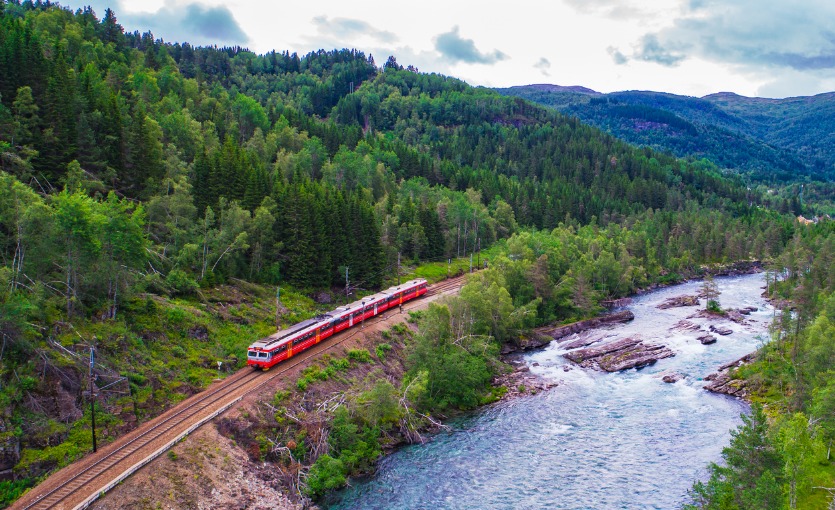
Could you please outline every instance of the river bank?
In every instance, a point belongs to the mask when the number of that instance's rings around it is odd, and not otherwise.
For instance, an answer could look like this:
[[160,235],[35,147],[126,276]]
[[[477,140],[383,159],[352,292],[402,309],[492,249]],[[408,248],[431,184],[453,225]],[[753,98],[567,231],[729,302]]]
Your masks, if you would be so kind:
[[[562,356],[568,351],[558,342],[526,354],[511,354],[525,363],[518,372],[524,377],[539,378],[559,388],[548,391],[526,392],[451,422],[452,430],[441,432],[428,445],[404,447],[381,461],[376,478],[359,482],[341,494],[332,508],[501,508],[516,505],[532,508],[585,508],[616,507],[671,508],[682,503],[692,482],[703,475],[703,466],[717,459],[730,429],[739,424],[739,414],[747,409],[746,403],[704,391],[705,377],[719,366],[754,351],[765,336],[772,311],[761,295],[762,275],[718,279],[723,307],[757,307],[744,324],[729,321],[717,324],[733,331],[710,346],[700,343],[697,331],[673,327],[684,319],[706,329],[714,319],[699,317],[694,308],[681,307],[664,310],[657,306],[675,295],[696,293],[698,283],[692,282],[636,297],[629,309],[636,315],[633,322],[593,331],[603,341],[638,334],[664,344],[677,354],[643,369],[608,374],[580,368]],[[662,380],[670,371],[683,375],[679,381],[669,385]],[[656,472],[667,472],[671,475],[657,481]]]

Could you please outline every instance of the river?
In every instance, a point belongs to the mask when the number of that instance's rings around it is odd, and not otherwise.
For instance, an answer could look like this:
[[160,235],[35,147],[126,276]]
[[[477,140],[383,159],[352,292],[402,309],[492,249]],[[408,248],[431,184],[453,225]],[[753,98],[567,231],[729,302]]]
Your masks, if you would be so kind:
[[[760,297],[764,283],[762,274],[717,279],[721,305],[726,308],[758,307],[747,319],[748,325],[694,318],[688,319],[706,329],[709,323],[725,325],[734,331],[730,336],[718,336],[717,344],[702,346],[696,339],[697,333],[672,330],[672,325],[696,312],[694,307],[660,310],[655,307],[669,297],[698,293],[700,282],[690,282],[639,296],[628,308],[635,314],[635,321],[594,332],[614,339],[639,334],[643,339],[665,344],[678,354],[645,369],[609,374],[571,367],[557,343],[524,356],[533,373],[560,382],[558,386],[535,395],[497,403],[450,423],[453,430],[436,435],[428,444],[405,447],[383,459],[375,477],[358,481],[339,493],[331,509],[614,509],[618,508],[673,509],[687,501],[687,492],[695,480],[706,477],[706,464],[717,461],[747,406],[736,399],[703,391],[703,378],[723,364],[755,350],[765,339],[774,309]],[[688,376],[675,384],[662,383],[659,372],[673,370]]]

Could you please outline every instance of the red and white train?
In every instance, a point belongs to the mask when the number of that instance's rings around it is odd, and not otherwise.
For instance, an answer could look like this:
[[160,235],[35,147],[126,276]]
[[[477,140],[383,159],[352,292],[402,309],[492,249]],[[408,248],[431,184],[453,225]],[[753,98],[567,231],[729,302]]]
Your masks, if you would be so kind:
[[309,348],[334,334],[359,324],[363,321],[425,294],[427,290],[427,282],[423,279],[416,279],[397,286],[393,287],[327,313],[297,324],[251,344],[248,349],[247,358],[247,365],[266,370],[278,363]]

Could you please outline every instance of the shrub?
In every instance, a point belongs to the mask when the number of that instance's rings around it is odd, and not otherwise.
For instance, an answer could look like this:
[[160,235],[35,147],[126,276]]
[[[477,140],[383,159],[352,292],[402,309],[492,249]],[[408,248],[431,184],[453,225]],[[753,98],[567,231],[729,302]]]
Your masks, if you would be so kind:
[[339,358],[331,360],[329,364],[333,367],[338,371],[342,371],[347,370],[350,366],[350,361],[346,358]]
[[166,311],[166,321],[169,326],[180,326],[186,321],[188,314],[183,310],[179,308],[168,308]]
[[341,460],[325,454],[319,457],[311,467],[309,471],[307,480],[308,492],[311,496],[316,497],[327,491],[339,488],[346,484],[346,473],[344,464]]
[[170,271],[166,278],[166,283],[173,289],[173,293],[181,295],[190,295],[195,293],[199,287],[196,281],[189,276],[186,272],[175,268],[174,270]]
[[385,357],[386,353],[392,349],[391,345],[387,343],[376,345],[375,350],[378,359],[383,360]]
[[0,481],[0,507],[5,507],[10,504],[22,495],[24,491],[32,485],[32,480],[27,478],[17,480],[8,480]]
[[372,362],[371,353],[366,349],[352,349],[348,351],[348,358],[351,360],[364,363],[368,363]]

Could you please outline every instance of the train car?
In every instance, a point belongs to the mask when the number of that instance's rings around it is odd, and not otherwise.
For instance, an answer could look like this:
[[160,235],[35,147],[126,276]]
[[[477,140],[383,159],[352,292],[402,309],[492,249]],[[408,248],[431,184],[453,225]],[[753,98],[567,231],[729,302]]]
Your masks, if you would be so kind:
[[307,349],[333,335],[346,329],[359,325],[364,321],[392,308],[397,307],[408,301],[424,295],[427,291],[427,282],[423,279],[416,279],[385,290],[311,319],[299,323],[253,343],[248,347],[247,364],[253,367],[267,370],[278,363],[291,357]]

